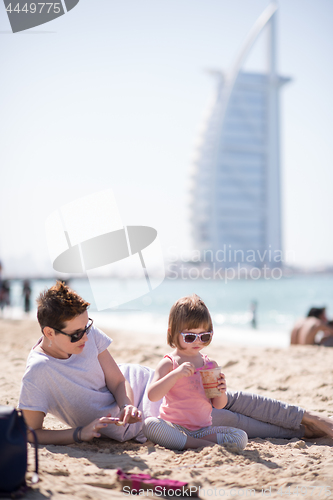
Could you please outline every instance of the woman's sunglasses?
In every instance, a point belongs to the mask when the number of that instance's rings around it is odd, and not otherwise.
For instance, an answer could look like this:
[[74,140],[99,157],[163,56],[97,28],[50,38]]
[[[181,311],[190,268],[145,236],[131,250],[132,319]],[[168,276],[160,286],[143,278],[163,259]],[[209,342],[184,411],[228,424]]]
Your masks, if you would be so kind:
[[70,337],[71,341],[71,343],[73,343],[77,342],[82,339],[86,332],[88,334],[93,324],[93,320],[91,318],[87,318],[89,319],[89,321],[87,325],[83,330],[70,334],[67,333],[62,331],[55,328],[52,328],[57,332],[67,336]]
[[213,335],[213,334],[212,330],[211,332],[206,332],[198,334],[194,333],[181,333],[182,336],[185,343],[192,343],[196,341],[199,338],[201,342],[205,343],[210,341]]

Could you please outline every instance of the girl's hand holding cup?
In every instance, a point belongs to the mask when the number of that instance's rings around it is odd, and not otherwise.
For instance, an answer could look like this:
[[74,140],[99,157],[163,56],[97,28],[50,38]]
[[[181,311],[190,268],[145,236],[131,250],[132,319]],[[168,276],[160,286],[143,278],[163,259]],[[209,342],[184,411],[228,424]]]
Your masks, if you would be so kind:
[[217,388],[221,393],[225,393],[227,388],[226,383],[225,377],[223,373],[220,373],[219,378],[218,376],[218,381]]
[[195,370],[195,366],[192,363],[188,362],[184,362],[186,363],[182,363],[179,367],[174,370],[174,372],[177,372],[180,376],[180,378],[184,377],[188,377],[194,374]]

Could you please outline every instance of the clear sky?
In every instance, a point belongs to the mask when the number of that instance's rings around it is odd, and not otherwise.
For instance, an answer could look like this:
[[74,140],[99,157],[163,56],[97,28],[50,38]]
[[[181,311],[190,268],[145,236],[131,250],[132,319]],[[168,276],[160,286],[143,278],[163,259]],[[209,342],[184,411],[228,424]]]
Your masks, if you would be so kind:
[[[44,226],[47,216],[63,204],[101,189],[113,188],[125,224],[151,225],[159,231],[166,257],[171,248],[177,247],[179,251],[191,248],[187,215],[187,187],[189,167],[205,111],[214,94],[215,82],[204,70],[211,68],[227,70],[232,64],[254,22],[269,3],[265,0],[81,0],[73,10],[52,22],[21,33],[12,34],[3,4],[0,5],[1,83],[0,106],[1,160],[0,197],[0,257],[6,271],[30,269],[43,270],[49,262]],[[333,142],[331,137],[333,128],[332,98],[333,4],[332,0],[280,0],[278,16],[278,60],[279,74],[293,78],[281,91],[281,111],[283,234],[285,251],[295,254],[292,264],[309,265],[333,264],[333,233],[331,227],[333,208]],[[264,67],[263,41],[259,39],[258,45],[246,67],[257,71]]]

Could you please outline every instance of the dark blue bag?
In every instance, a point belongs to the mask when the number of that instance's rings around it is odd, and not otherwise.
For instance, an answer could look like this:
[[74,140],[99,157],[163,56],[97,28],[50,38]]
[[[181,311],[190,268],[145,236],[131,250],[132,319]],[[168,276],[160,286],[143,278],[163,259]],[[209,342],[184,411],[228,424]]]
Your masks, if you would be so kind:
[[[28,489],[25,479],[25,475],[27,470],[27,427],[21,411],[9,406],[0,406],[0,496],[9,496],[13,498],[23,496]],[[32,481],[34,483],[38,481],[38,466],[37,443],[35,432],[32,431],[35,437],[35,446],[36,468]]]

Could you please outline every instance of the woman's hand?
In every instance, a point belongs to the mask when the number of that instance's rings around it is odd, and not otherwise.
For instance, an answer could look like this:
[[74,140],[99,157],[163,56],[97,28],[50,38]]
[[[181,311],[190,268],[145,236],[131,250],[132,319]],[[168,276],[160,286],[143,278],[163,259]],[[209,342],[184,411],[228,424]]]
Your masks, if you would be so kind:
[[218,382],[217,387],[219,391],[223,394],[226,393],[227,388],[226,384],[225,375],[222,373],[221,372],[218,378]]
[[98,430],[105,428],[110,424],[115,424],[120,419],[114,418],[109,414],[108,416],[95,419],[95,420],[86,426],[82,428],[79,437],[82,441],[91,441],[94,437],[99,438],[101,435]]
[[183,363],[173,371],[176,373],[181,376],[178,378],[188,377],[194,374],[195,370],[195,366],[191,363],[189,362],[187,362]]
[[135,422],[140,422],[142,419],[142,412],[132,405],[129,405],[125,406],[121,411],[119,417],[119,425],[137,423]]

